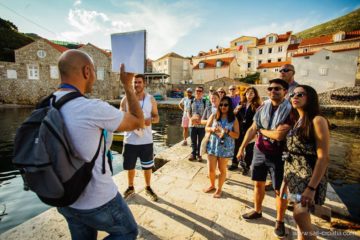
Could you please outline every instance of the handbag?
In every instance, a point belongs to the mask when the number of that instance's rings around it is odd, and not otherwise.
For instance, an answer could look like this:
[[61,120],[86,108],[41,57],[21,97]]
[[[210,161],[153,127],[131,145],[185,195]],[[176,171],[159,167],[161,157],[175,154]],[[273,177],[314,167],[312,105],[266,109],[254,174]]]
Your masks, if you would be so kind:
[[206,132],[206,133],[203,139],[202,140],[200,147],[200,156],[201,156],[207,153],[207,145],[209,141],[211,133],[210,132]]

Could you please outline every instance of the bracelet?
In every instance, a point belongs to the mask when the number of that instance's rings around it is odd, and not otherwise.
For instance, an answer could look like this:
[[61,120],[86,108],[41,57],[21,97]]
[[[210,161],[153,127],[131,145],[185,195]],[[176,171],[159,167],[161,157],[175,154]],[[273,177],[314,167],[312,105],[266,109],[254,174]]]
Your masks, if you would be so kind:
[[316,191],[316,188],[315,188],[311,186],[307,185],[307,189],[308,188],[312,191]]

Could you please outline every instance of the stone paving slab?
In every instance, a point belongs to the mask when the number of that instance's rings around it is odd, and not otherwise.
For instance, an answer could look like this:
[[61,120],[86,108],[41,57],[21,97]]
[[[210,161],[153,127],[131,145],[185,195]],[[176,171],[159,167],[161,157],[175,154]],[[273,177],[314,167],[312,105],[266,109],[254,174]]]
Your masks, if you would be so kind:
[[[274,192],[267,192],[263,204],[263,218],[251,221],[246,221],[240,216],[253,207],[253,184],[249,176],[242,176],[238,171],[229,173],[223,188],[223,195],[221,199],[214,199],[211,194],[202,193],[202,189],[208,185],[207,170],[206,162],[191,162],[186,159],[190,153],[190,148],[177,145],[165,151],[161,155],[168,163],[154,173],[152,181],[153,190],[159,194],[159,202],[153,202],[145,195],[143,174],[138,170],[135,179],[136,194],[127,201],[139,226],[139,234],[138,239],[189,239],[193,240],[208,239],[278,239],[272,235],[275,218],[275,205]],[[53,208],[0,235],[0,239],[70,239],[69,233],[66,222],[58,212]],[[312,220],[317,230],[324,234],[318,239],[360,239],[360,232],[345,232],[353,235],[347,236],[336,236],[334,230],[338,234],[343,232],[331,228],[329,223],[312,215]],[[296,226],[291,212],[287,211],[285,219],[288,235],[285,239],[296,239]],[[119,188],[122,193],[127,187],[127,177],[124,171],[113,177]],[[100,231],[98,239],[104,238],[107,234]],[[332,201],[336,201],[335,197]]]

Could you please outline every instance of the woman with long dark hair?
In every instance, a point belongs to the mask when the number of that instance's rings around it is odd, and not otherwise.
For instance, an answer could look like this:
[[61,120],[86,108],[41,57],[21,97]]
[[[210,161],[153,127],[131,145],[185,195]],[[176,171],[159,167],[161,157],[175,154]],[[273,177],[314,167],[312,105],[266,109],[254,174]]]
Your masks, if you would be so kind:
[[[239,123],[240,133],[239,138],[235,140],[234,155],[232,159],[232,164],[229,168],[229,170],[233,170],[237,169],[239,164],[238,160],[236,156],[248,128],[252,125],[254,116],[257,108],[261,105],[261,101],[258,92],[255,87],[248,87],[244,92],[242,97],[242,101],[240,105],[236,108],[234,112]],[[242,168],[243,175],[247,175],[251,164],[253,155],[254,141],[250,142],[245,149],[245,158],[240,160],[240,164]]]
[[287,140],[287,151],[285,151],[283,156],[285,160],[284,173],[284,178],[281,195],[285,200],[289,195],[295,203],[293,214],[295,220],[298,228],[298,239],[316,239],[311,223],[309,210],[313,208],[314,204],[324,205],[326,195],[327,179],[327,169],[329,161],[329,138],[330,140],[329,125],[327,119],[321,116],[318,98],[316,91],[312,87],[305,85],[299,85],[294,89],[293,93],[289,95],[293,109],[291,116],[293,123],[293,129],[288,133]]
[[[237,120],[233,112],[232,103],[231,98],[224,96],[221,100],[216,114],[211,115],[207,123],[206,127],[206,131],[211,133],[209,141],[207,147],[209,172],[210,186],[203,190],[207,193],[215,190],[213,197],[220,198],[222,193],[222,187],[224,182],[225,182],[227,170],[227,165],[228,159],[233,157],[235,143],[234,139],[238,138],[239,134],[239,125]],[[218,188],[216,189],[215,185],[216,171],[216,167],[217,165],[220,172],[218,183]]]

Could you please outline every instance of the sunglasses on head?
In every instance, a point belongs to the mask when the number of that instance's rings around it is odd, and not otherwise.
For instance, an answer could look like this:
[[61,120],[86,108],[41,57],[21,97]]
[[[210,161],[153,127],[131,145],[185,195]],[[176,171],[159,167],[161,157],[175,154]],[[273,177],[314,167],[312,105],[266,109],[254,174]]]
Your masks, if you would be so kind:
[[294,71],[291,69],[283,68],[285,69],[282,69],[278,72],[286,72],[286,73],[290,71]]
[[222,104],[219,104],[220,107],[224,107],[222,106],[227,107],[230,105],[226,103]]
[[296,93],[294,92],[290,94],[289,95],[290,98],[297,97],[302,98],[300,97],[306,96],[306,93],[304,92],[298,92]]
[[285,89],[281,87],[268,87],[267,89],[270,93],[272,90],[279,91],[282,89]]

